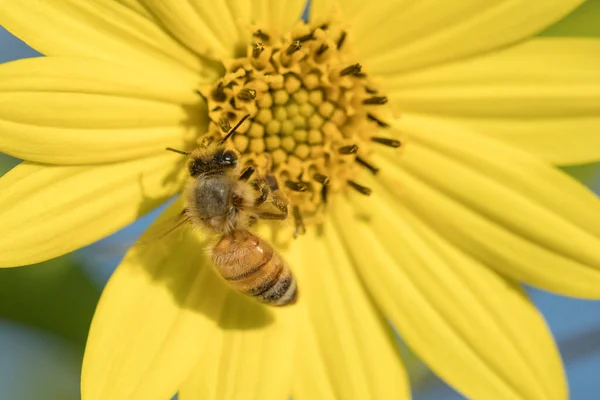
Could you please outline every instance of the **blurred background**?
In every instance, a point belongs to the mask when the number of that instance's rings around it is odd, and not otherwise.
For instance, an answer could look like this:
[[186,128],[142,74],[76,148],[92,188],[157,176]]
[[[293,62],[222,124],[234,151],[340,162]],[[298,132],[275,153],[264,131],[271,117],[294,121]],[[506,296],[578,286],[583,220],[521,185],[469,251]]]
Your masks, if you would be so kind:
[[[12,269],[0,269],[0,400],[79,400],[79,376],[86,337],[96,303],[103,287],[123,256],[124,248],[122,243],[132,243],[154,219],[160,209],[119,232],[97,243],[68,255],[37,265]],[[528,289],[532,299],[544,315],[557,341],[564,360],[571,391],[571,398],[575,400],[597,400],[600,396],[600,301],[586,301],[561,297],[533,289]],[[600,36],[600,0],[589,0],[571,15],[541,34],[547,36]],[[438,379],[409,352],[403,349],[413,384],[414,399],[419,400],[454,400],[463,398]],[[0,63],[40,55],[0,26]],[[600,163],[569,168],[565,170],[600,194]],[[0,176],[18,164],[19,160],[0,154]]]

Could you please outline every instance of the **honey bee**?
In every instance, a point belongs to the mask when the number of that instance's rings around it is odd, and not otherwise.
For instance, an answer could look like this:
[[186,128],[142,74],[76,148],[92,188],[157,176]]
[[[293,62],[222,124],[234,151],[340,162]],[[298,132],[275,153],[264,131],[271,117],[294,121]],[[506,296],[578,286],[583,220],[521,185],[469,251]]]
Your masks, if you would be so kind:
[[[205,140],[200,147],[189,153],[170,148],[166,149],[189,156],[188,170],[192,180],[187,186],[184,194],[187,204],[183,213],[192,225],[212,234],[221,236],[217,243],[210,249],[211,258],[219,274],[235,289],[264,303],[274,306],[282,306],[295,303],[297,296],[297,288],[295,279],[288,265],[269,243],[249,231],[248,227],[259,219],[284,220],[288,217],[288,200],[279,189],[277,180],[271,176],[251,178],[256,169],[251,165],[243,169],[239,164],[239,154],[236,150],[228,148],[224,144],[249,115],[245,115],[221,141]],[[270,204],[276,209],[267,209]]]

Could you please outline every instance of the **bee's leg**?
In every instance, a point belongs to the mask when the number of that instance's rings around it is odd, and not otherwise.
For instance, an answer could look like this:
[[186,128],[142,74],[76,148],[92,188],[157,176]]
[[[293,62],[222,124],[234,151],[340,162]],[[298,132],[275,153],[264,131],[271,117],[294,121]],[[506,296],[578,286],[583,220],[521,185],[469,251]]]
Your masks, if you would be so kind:
[[270,202],[282,212],[283,219],[287,218],[289,211],[289,201],[285,195],[280,191],[275,191],[271,193]]
[[271,220],[282,220],[286,219],[287,215],[274,213],[266,212],[262,213],[257,213],[258,218],[262,219]]
[[255,199],[255,207],[258,207],[262,205],[269,199],[269,195],[271,194],[271,191],[268,184],[265,180],[261,179],[258,179],[252,182],[255,187],[257,191],[260,191],[260,196]]
[[294,237],[295,238],[302,234],[303,234],[307,231],[306,230],[300,210],[298,206],[293,206],[293,212],[295,224]]

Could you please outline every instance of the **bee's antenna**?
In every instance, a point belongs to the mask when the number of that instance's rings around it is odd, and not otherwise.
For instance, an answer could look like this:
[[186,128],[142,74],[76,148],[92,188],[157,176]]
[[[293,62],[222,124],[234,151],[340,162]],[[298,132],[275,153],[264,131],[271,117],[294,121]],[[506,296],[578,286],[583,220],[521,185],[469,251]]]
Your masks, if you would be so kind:
[[166,147],[166,150],[174,152],[180,154],[188,156],[190,155],[190,152],[187,152],[183,151],[168,147]]
[[223,144],[225,142],[235,133],[236,129],[240,127],[243,122],[249,117],[250,117],[250,114],[246,114],[246,115],[242,117],[240,121],[235,125],[219,143],[219,144]]

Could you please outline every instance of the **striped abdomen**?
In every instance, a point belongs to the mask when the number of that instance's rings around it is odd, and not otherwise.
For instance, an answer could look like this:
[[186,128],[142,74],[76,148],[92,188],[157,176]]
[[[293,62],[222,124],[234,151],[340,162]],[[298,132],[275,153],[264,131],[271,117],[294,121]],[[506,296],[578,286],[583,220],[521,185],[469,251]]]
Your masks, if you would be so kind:
[[289,267],[281,257],[269,244],[259,237],[245,230],[236,230],[231,233],[223,235],[214,248],[212,254],[212,260],[223,278],[237,290],[247,295],[255,297],[260,301],[275,306],[281,306],[295,303],[297,296],[296,282]]

